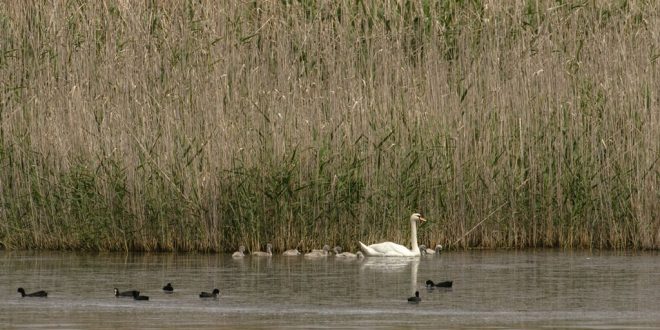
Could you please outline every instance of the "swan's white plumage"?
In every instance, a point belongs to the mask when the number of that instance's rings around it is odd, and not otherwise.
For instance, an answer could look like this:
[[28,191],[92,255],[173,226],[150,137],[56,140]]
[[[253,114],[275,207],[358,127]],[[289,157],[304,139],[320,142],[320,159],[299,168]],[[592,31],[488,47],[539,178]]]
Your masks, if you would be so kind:
[[408,249],[407,247],[393,242],[386,242],[369,245],[368,246],[361,242],[359,242],[361,249],[366,256],[391,257],[416,257],[420,256],[420,251],[417,242],[417,221],[426,221],[420,213],[413,213],[410,219],[411,223],[411,241],[412,249]]

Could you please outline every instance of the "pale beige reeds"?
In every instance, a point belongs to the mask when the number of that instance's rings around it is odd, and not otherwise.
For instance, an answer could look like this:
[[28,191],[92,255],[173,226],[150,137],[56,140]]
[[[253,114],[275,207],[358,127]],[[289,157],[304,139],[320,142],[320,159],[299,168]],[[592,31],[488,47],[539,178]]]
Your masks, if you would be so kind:
[[[457,246],[519,247],[657,248],[660,241],[660,164],[660,109],[659,105],[660,9],[654,1],[616,1],[558,2],[550,1],[337,1],[192,2],[182,1],[29,1],[0,3],[0,247],[11,248],[233,251],[240,243],[255,249],[271,241],[277,251],[292,247],[307,249],[329,243],[355,250],[357,240],[372,242],[385,239],[407,243],[409,213],[421,209],[430,220],[418,234],[428,246],[458,242]],[[496,210],[477,230],[469,231]]]

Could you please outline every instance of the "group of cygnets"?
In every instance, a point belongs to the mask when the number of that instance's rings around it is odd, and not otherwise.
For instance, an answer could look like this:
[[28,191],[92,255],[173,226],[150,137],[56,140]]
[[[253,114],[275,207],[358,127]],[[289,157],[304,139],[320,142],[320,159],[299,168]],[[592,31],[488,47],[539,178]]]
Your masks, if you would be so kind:
[[[343,252],[341,246],[336,246],[330,251],[330,245],[324,245],[322,249],[315,249],[303,255],[301,252],[296,249],[285,250],[282,254],[284,256],[302,256],[311,258],[332,256],[340,258],[354,258],[359,259],[365,257],[359,250],[357,253]],[[131,297],[135,300],[149,300],[148,296],[141,295],[139,290],[120,291],[114,287],[114,295],[117,297]],[[436,283],[427,279],[426,284],[427,289],[440,288],[451,288],[453,284],[452,280]],[[48,293],[42,290],[30,293],[26,293],[22,287],[17,290],[23,297],[47,297]],[[428,249],[423,245],[419,245],[420,251],[422,255],[441,253],[442,245],[437,245],[434,250]],[[258,251],[251,253],[252,256],[257,256],[268,257],[273,255],[272,250],[272,244],[268,243],[266,252]],[[221,292],[216,288],[211,292],[200,292],[199,298],[217,298]],[[238,250],[232,254],[232,258],[242,258],[246,256],[245,247],[241,245]],[[419,296],[419,291],[415,291],[415,296],[408,298],[408,302],[413,303],[418,303],[422,300]],[[162,289],[166,293],[173,293],[174,289],[171,283],[167,283]]]
[[[321,250],[315,249],[310,252],[304,254],[305,257],[324,257],[333,256],[343,258],[363,258],[364,256],[359,250],[357,253],[343,252],[341,246],[335,246],[330,252],[330,246],[325,244]],[[437,288],[452,288],[453,281],[446,281],[435,283],[431,280],[426,280],[426,288],[430,290]],[[438,244],[434,249],[430,249],[423,245],[419,245],[421,255],[430,255],[440,253],[443,247]],[[272,250],[272,244],[268,243],[267,245],[266,252],[260,251],[256,251],[251,254],[252,256],[263,257],[268,257],[273,255]],[[242,258],[247,256],[245,246],[241,245],[237,251],[233,253],[232,258]],[[300,256],[302,253],[296,249],[291,249],[283,252],[282,256]],[[415,304],[421,302],[421,298],[419,295],[419,291],[415,291],[415,296],[408,298],[408,302]]]
[[[315,249],[305,254],[303,256],[312,258],[317,257],[324,257],[333,256],[341,258],[364,258],[364,256],[360,250],[356,253],[347,252],[343,252],[341,246],[337,245],[330,252],[330,245],[325,244],[321,250]],[[429,249],[423,244],[419,246],[419,250],[422,255],[426,255],[440,253],[442,250],[442,245],[439,244],[435,246],[435,249]],[[266,246],[266,252],[260,251],[252,252],[251,256],[260,257],[269,257],[273,255],[273,245],[269,243]],[[296,257],[304,254],[302,254],[298,249],[293,249],[282,252],[282,255],[286,257]],[[245,245],[238,246],[238,250],[231,255],[234,258],[242,258],[246,256],[245,249]]]
[[[303,254],[297,249],[293,249],[287,250],[282,253],[283,256],[298,256],[302,255],[306,257],[326,257],[331,256],[347,258],[363,258],[364,256],[359,250],[357,253],[343,252],[341,246],[335,246],[331,252],[330,246],[326,244],[322,249],[314,249],[307,253]],[[266,252],[260,251],[256,251],[251,253],[252,256],[263,257],[269,257],[273,255],[272,250],[272,244],[268,243],[266,248]],[[232,258],[242,258],[247,256],[245,246],[241,245],[238,250],[232,254]]]
[[[359,251],[357,253],[343,252],[342,246],[335,246],[331,252],[330,246],[326,244],[322,249],[314,249],[310,252],[304,254],[305,257],[324,257],[333,256],[341,258],[364,258],[363,252]],[[442,245],[437,245],[435,249],[429,249],[424,245],[419,245],[419,248],[422,255],[441,253]],[[273,256],[272,249],[272,244],[268,243],[266,247],[266,252],[260,251],[256,251],[251,253],[252,256],[265,257]],[[232,254],[232,258],[242,258],[247,256],[245,246],[241,245],[238,250]],[[282,256],[297,256],[304,255],[297,249],[291,249],[283,252]]]

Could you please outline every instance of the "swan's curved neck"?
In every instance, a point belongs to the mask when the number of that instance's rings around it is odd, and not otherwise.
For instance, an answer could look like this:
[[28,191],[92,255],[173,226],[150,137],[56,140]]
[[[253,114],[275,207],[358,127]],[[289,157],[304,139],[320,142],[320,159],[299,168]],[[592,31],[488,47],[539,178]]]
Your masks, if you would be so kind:
[[419,248],[417,240],[417,232],[416,221],[413,219],[411,219],[411,241],[412,251],[415,253],[419,253]]

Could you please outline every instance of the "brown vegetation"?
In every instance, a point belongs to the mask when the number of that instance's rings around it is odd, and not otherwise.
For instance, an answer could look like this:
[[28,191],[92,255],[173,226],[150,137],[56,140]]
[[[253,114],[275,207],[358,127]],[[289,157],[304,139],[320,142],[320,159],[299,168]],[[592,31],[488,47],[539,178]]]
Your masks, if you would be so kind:
[[0,2],[0,246],[12,249],[171,250],[229,251],[241,244],[254,248],[271,241],[275,249],[319,247],[327,241],[355,250],[358,239],[368,242],[385,239],[406,243],[409,214],[421,209],[430,221],[420,229],[421,243],[476,247],[658,248],[660,240],[660,5],[652,1],[291,1],[36,1]]

